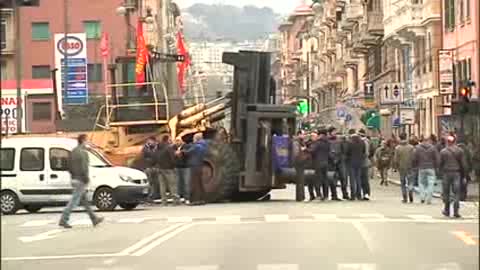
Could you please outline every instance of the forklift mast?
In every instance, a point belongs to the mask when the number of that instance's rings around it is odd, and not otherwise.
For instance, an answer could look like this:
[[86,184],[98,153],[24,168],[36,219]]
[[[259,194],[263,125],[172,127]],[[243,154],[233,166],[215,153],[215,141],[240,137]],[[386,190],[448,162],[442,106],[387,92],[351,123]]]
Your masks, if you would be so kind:
[[[295,106],[275,104],[276,90],[270,75],[271,57],[269,52],[241,51],[237,53],[227,52],[223,54],[223,63],[234,65],[234,77],[233,94],[231,102],[231,128],[230,132],[232,144],[240,160],[241,169],[239,185],[240,191],[258,191],[273,188],[282,188],[284,184],[277,176],[277,166],[279,153],[285,160],[290,158],[289,138],[294,135],[296,124]],[[278,149],[273,145],[278,145],[277,141],[284,141],[282,149]]]

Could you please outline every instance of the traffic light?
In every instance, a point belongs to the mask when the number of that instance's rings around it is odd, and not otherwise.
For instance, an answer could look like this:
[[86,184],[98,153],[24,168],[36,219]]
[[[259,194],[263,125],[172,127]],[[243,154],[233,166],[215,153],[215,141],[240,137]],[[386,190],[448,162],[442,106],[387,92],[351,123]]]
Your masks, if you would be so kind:
[[39,6],[40,4],[40,0],[17,0],[17,5],[20,6]]
[[470,99],[472,95],[472,87],[474,84],[471,80],[467,80],[469,81],[462,82],[459,89],[459,98],[460,106],[459,113],[463,115],[468,113],[468,111]]
[[297,106],[297,111],[301,114],[303,115],[308,114],[309,110],[308,100],[304,99],[300,101]]

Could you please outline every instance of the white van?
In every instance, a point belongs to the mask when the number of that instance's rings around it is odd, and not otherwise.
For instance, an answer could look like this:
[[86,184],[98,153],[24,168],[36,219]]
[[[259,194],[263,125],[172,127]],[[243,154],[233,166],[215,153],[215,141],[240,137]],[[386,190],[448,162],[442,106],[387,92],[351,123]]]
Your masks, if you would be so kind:
[[[19,209],[23,208],[30,212],[38,212],[42,207],[67,205],[72,193],[71,178],[67,168],[70,151],[77,146],[77,141],[71,138],[51,137],[12,137],[1,140],[0,157],[1,162],[0,173],[1,181],[0,206],[2,214],[15,214]],[[113,210],[117,205],[128,210],[134,209],[141,201],[145,200],[149,193],[149,187],[146,174],[141,171],[124,167],[115,167],[99,152],[93,147],[89,145],[88,150],[90,165],[90,181],[87,194],[88,200],[94,203],[99,210]]]

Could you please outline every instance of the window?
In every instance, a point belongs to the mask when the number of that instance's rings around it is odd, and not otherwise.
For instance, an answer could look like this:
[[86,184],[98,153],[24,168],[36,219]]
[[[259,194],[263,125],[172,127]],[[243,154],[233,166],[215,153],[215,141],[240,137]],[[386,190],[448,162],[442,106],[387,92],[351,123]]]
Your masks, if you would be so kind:
[[48,120],[46,121],[51,120],[52,109],[51,107],[52,103],[50,102],[36,102],[32,104],[32,108],[33,120],[36,121],[41,120],[39,121]]
[[50,168],[55,171],[68,171],[69,166],[68,162],[69,160],[70,152],[67,150],[59,148],[53,148],[49,150],[50,160]]
[[2,61],[4,60],[0,61],[1,67],[0,66],[1,70],[0,78],[3,80],[9,79],[7,73],[7,65],[6,61]]
[[463,24],[465,20],[465,16],[464,18],[465,12],[465,8],[464,1],[466,0],[460,0],[459,3],[459,17],[460,17],[459,19],[461,24]]
[[20,161],[20,169],[23,171],[42,171],[44,168],[44,149],[42,148],[23,148],[21,152]]
[[50,78],[50,66],[48,65],[36,65],[32,66],[32,78],[35,79],[46,78]]
[[433,68],[433,57],[432,40],[432,36],[430,31],[427,36],[427,43],[428,49],[427,47],[428,53],[428,71],[431,72],[432,72]]
[[101,29],[100,22],[98,21],[84,21],[83,23],[87,39],[99,39],[101,36]]
[[448,31],[453,31],[453,30],[455,27],[455,0],[446,0],[444,1],[444,5],[445,11],[444,9],[445,15],[445,29]]
[[6,48],[7,26],[7,22],[5,18],[1,18],[0,21],[0,47],[2,50]]
[[103,74],[102,68],[102,64],[88,64],[88,81],[91,82],[101,82],[103,79],[102,73]]
[[35,22],[37,23],[32,23],[32,40],[49,40],[50,37],[49,24],[48,22]]
[[466,61],[466,75],[465,79],[467,80],[471,80],[472,76],[471,78],[472,72],[471,62],[471,58],[468,58]]
[[0,171],[11,171],[14,169],[14,165],[15,149],[11,148],[4,148],[0,149]]
[[470,7],[471,9],[470,1],[473,1],[471,0],[464,0],[467,2],[465,3],[466,9],[465,16],[467,21],[471,20],[470,19],[471,13]]

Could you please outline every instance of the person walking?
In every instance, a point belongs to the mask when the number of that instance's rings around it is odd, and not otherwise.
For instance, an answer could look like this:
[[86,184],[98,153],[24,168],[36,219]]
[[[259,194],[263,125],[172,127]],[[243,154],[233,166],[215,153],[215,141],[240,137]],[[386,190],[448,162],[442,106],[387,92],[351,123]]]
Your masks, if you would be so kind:
[[[315,171],[315,176],[318,182],[322,188],[322,193],[321,200],[328,200],[329,196],[329,188],[333,183],[333,181],[330,181],[328,177],[328,168],[331,163],[330,158],[330,149],[331,145],[327,137],[327,130],[322,129],[318,131],[319,137],[317,141],[313,143],[307,151],[312,155],[312,160]],[[336,189],[332,189],[332,199],[336,199]]]
[[203,138],[203,133],[196,133],[193,137],[193,143],[191,147],[182,151],[177,152],[177,154],[181,154],[186,156],[187,160],[187,164],[190,168],[191,172],[191,179],[190,183],[191,189],[191,205],[202,205],[206,203],[205,193],[202,181],[202,166],[204,158],[207,152],[208,148],[207,142]]
[[[343,165],[345,157],[344,149],[342,139],[337,136],[336,129],[335,127],[330,127],[328,130],[328,138],[330,142],[331,146],[332,170],[335,174],[331,187],[335,189],[335,194],[336,192],[337,180],[340,181],[341,190],[343,199],[349,199],[347,188],[347,180],[344,172]],[[334,200],[340,200],[337,196]]]
[[432,145],[430,139],[424,140],[420,144],[415,147],[413,162],[413,166],[418,170],[418,182],[420,191],[420,195],[421,203],[431,204],[434,184],[436,180],[436,171],[439,167],[439,156],[435,146]]
[[395,148],[393,160],[393,167],[399,172],[400,178],[402,197],[402,202],[405,203],[407,202],[407,189],[408,191],[408,201],[413,204],[413,198],[414,178],[413,180],[414,175],[412,171],[412,164],[414,152],[415,150],[413,146],[407,142],[407,134],[403,133],[399,135],[400,140],[400,144]]
[[180,201],[177,190],[177,185],[175,169],[176,165],[176,160],[174,147],[171,142],[170,135],[164,135],[159,143],[158,148],[155,155],[156,157],[156,167],[158,168],[160,191],[161,195],[162,205],[165,206],[168,204],[167,191],[168,190],[173,198],[174,204],[178,205]]
[[292,144],[293,156],[293,165],[295,169],[296,173],[296,201],[301,202],[305,200],[305,168],[307,164],[308,158],[309,160],[308,153],[304,150],[306,150],[306,146],[304,141],[305,137],[303,132],[300,131],[294,139]]
[[346,154],[346,158],[349,169],[350,177],[350,190],[351,188],[350,196],[350,200],[362,200],[361,187],[361,176],[364,165],[367,158],[366,146],[360,135],[356,134],[354,129],[349,131],[350,135],[350,140],[349,140]]
[[104,218],[96,216],[89,203],[86,196],[87,191],[87,187],[90,181],[89,172],[89,157],[86,149],[87,135],[83,134],[80,134],[77,139],[78,145],[71,152],[69,160],[69,172],[71,176],[71,184],[73,188],[73,193],[71,199],[65,208],[60,219],[59,226],[66,228],[73,228],[69,223],[69,220],[72,210],[80,204],[84,207],[93,225],[96,226],[104,220]]
[[464,178],[465,159],[463,150],[459,147],[455,145],[456,138],[453,136],[447,136],[447,147],[442,150],[440,154],[440,166],[443,176],[443,189],[442,193],[444,205],[442,213],[445,217],[450,217],[450,192],[453,188],[454,199],[453,210],[453,215],[456,219],[461,217],[459,212],[461,195],[461,183],[463,176]]
[[389,186],[388,185],[388,171],[391,165],[393,156],[392,150],[390,145],[390,141],[384,141],[380,147],[376,150],[374,159],[376,164],[376,166],[380,174],[381,178],[380,186],[381,185]]
[[[319,179],[315,176],[311,177],[308,177],[306,181],[309,194],[309,200],[312,201],[316,199],[317,198],[321,199],[322,196]],[[306,148],[307,150],[312,148],[313,144],[317,142],[319,138],[318,133],[314,131],[310,133],[310,137],[308,141],[306,143]],[[307,163],[307,168],[312,169],[313,167],[313,162],[311,154],[307,151],[307,155],[308,154],[310,159]]]
[[155,164],[155,158],[156,160],[155,154],[158,147],[158,143],[157,138],[153,136],[148,138],[142,149],[142,154],[145,165],[145,171],[150,187],[150,193],[148,199],[152,204],[155,200],[160,198],[160,189],[158,177],[158,169]]

